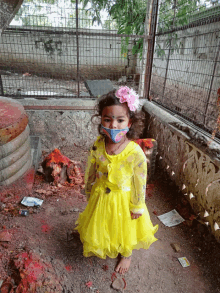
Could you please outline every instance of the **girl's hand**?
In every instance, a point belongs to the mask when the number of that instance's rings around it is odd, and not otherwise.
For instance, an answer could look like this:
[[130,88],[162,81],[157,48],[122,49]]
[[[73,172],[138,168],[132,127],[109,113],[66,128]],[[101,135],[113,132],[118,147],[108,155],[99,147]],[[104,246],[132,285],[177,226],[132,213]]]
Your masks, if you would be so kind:
[[131,218],[133,219],[137,219],[143,214],[135,214],[131,212]]

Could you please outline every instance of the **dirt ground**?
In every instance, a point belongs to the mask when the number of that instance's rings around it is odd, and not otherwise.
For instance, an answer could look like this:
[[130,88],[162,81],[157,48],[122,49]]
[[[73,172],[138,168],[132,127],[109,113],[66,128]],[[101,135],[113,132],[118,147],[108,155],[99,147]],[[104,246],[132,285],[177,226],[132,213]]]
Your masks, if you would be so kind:
[[[56,187],[45,182],[43,175],[38,172],[35,176],[34,186],[30,195],[44,200],[41,207],[26,208],[20,204],[22,196],[16,198],[15,194],[9,194],[0,200],[0,237],[2,231],[8,231],[10,236],[8,241],[0,241],[0,284],[9,277],[14,287],[13,292],[47,292],[84,293],[88,292],[103,293],[117,292],[111,287],[111,278],[118,260],[109,258],[105,260],[94,257],[84,258],[82,254],[82,245],[77,236],[67,242],[67,232],[72,230],[79,213],[84,209],[87,203],[83,191],[76,190],[72,187],[66,186]],[[148,251],[141,250],[134,251],[130,270],[124,277],[127,286],[124,292],[159,293],[215,293],[220,292],[220,246],[211,235],[205,225],[200,224],[193,215],[189,205],[178,190],[166,176],[164,172],[157,166],[154,180],[147,185],[146,201],[153,224],[159,224],[159,229],[156,235],[158,241],[153,244]],[[174,227],[170,228],[163,225],[157,216],[167,212],[175,208],[183,216],[186,221]],[[88,152],[83,150],[73,151],[63,149],[62,153],[74,160],[81,159],[84,168]],[[179,262],[178,258],[186,256],[191,266],[183,268]],[[19,209],[29,209],[29,215],[25,217],[18,214]],[[178,244],[180,248],[180,252],[175,252],[171,245],[173,243]],[[4,293],[10,291],[0,291]]]
[[[16,95],[18,99],[21,95],[21,98],[24,94],[26,98],[30,95],[31,96],[36,96],[40,95],[44,97],[51,96],[52,98],[56,98],[56,96],[71,97],[77,96],[78,86],[76,81],[72,79],[66,80],[39,76],[26,73],[25,74],[15,73],[8,71],[9,75],[2,75],[2,81],[4,94],[7,96],[10,95]],[[137,93],[138,89],[138,85],[132,80],[129,80],[126,82],[117,81],[111,79],[113,87],[117,89],[120,85],[126,85],[133,88]],[[90,95],[83,81],[79,82],[79,90],[81,95]],[[107,77],[103,75],[102,79],[106,79]]]

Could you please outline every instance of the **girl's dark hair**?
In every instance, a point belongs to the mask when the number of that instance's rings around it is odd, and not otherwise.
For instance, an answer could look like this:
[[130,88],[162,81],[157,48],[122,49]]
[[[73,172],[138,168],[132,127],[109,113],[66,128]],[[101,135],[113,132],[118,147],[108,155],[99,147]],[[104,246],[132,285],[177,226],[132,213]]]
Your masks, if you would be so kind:
[[[130,139],[136,139],[140,138],[144,128],[144,117],[143,112],[132,111],[127,107],[129,119],[131,119],[132,124],[126,136]],[[122,104],[119,100],[115,95],[116,90],[113,90],[99,98],[96,107],[97,114],[93,115],[91,119],[93,123],[93,118],[102,116],[103,109],[108,106],[128,104],[126,103]],[[101,135],[103,135],[100,130],[101,128],[101,124],[98,125],[98,130]]]

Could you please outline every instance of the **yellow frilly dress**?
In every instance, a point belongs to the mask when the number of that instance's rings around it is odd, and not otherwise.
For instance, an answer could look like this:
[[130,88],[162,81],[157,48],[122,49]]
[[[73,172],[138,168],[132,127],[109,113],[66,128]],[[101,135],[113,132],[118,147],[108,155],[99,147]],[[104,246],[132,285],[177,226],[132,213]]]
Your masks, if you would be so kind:
[[[105,137],[99,136],[90,151],[85,176],[85,187],[88,203],[85,209],[79,216],[76,229],[80,233],[80,238],[83,244],[83,256],[88,257],[94,255],[104,259],[108,256],[115,259],[119,253],[125,257],[131,256],[133,249],[148,249],[151,244],[157,240],[154,235],[158,229],[158,225],[153,226],[145,203],[147,168],[146,157],[140,146],[131,140],[126,147],[120,154],[114,155],[107,155],[105,148]],[[131,212],[143,214],[137,219],[131,219]]]

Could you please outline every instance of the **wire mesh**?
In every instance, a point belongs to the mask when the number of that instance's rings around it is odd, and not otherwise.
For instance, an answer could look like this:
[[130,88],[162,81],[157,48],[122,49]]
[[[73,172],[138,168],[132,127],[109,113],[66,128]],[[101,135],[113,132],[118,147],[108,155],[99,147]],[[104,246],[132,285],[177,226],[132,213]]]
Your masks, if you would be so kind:
[[[139,14],[139,27],[132,27],[128,30],[122,27],[105,11],[101,12],[102,25],[94,21],[94,15],[87,8],[82,10],[82,5],[74,2],[61,0],[41,1],[31,1],[25,0],[10,26],[3,33],[0,43],[0,65],[3,93],[6,96],[18,98],[29,97],[44,98],[49,96],[55,98],[66,97],[70,98],[77,97],[91,97],[85,85],[87,79],[97,80],[110,79],[115,88],[126,84],[138,90],[139,77],[141,72],[141,62],[140,57],[144,39],[144,23],[146,15],[147,0],[135,1],[128,0],[124,1],[126,8],[122,7],[129,17],[128,21],[132,22]],[[139,5],[136,11],[131,9],[135,2]]]
[[[141,77],[143,82],[143,69],[147,69],[144,80],[145,84],[151,80],[150,87],[150,97],[155,101],[176,112],[210,131],[214,128],[218,113],[216,102],[219,85],[220,65],[219,41],[220,19],[220,5],[205,7],[204,1],[188,0],[175,0],[149,1],[145,0],[107,1],[107,6],[111,5],[111,12],[114,17],[110,16],[105,10],[97,12],[93,5],[98,1],[89,1],[90,6],[84,9],[79,1],[57,0],[46,1],[42,0],[26,0],[20,8],[13,21],[1,37],[0,46],[0,90],[2,95],[19,98],[28,97],[46,98],[51,97],[57,98],[64,97],[91,97],[85,85],[86,80],[99,80],[110,79],[115,89],[121,85],[127,85],[132,87],[137,91]],[[154,43],[153,31],[146,31],[146,27],[155,20],[158,13],[158,19],[156,27],[156,38]],[[154,50],[153,59],[146,52],[147,43],[149,51]],[[148,12],[152,1],[151,16]],[[97,21],[100,16],[101,23]],[[150,38],[146,38],[149,32]]]
[[150,97],[155,101],[161,104],[211,132],[215,127],[218,114],[217,99],[217,91],[220,86],[220,44],[219,40],[220,30],[220,5],[213,7],[207,8],[203,5],[199,6],[197,1],[173,1],[161,1],[160,3],[156,36],[150,93]]

